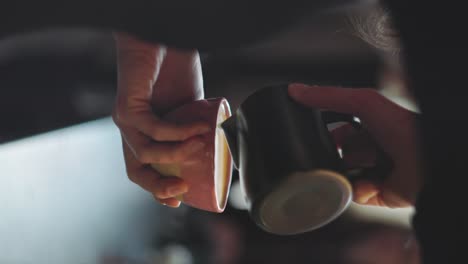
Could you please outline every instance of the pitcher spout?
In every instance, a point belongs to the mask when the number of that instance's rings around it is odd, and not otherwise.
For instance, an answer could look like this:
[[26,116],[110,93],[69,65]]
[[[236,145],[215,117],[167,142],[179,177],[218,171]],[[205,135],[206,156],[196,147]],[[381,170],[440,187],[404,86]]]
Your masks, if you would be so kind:
[[235,168],[238,169],[239,167],[239,156],[238,149],[237,132],[236,115],[232,115],[231,117],[227,119],[221,124],[221,128],[223,129],[229,149],[230,152],[234,163]]

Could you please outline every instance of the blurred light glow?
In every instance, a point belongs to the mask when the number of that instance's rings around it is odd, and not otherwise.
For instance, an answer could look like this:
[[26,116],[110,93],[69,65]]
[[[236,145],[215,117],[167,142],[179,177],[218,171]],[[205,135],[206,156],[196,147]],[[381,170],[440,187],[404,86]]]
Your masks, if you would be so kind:
[[118,252],[119,255],[130,256],[134,259],[143,256],[157,232],[158,216],[158,207],[149,195],[128,180],[123,159],[120,134],[110,118],[107,118],[0,145],[0,250],[0,263],[44,263],[53,264],[96,263],[100,257],[107,252]]
[[414,213],[414,207],[402,208],[397,208],[393,209],[380,207],[376,206],[368,206],[352,203],[350,207],[347,212],[354,217],[363,221],[376,222],[407,228],[411,228],[411,219]]

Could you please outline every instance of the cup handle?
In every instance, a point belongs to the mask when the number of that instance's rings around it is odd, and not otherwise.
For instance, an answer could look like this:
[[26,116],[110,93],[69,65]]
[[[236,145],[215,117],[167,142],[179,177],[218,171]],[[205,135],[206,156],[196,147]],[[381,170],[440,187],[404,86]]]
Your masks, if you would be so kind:
[[[354,182],[362,179],[376,182],[380,182],[386,179],[393,169],[394,165],[392,160],[378,144],[375,144],[374,146],[376,150],[376,157],[374,166],[370,167],[362,168],[354,168],[346,172],[351,182]],[[333,112],[331,111],[323,111],[322,114],[323,121],[328,124],[339,122],[346,122],[353,126],[357,131],[364,129],[359,119],[355,116],[347,114]]]

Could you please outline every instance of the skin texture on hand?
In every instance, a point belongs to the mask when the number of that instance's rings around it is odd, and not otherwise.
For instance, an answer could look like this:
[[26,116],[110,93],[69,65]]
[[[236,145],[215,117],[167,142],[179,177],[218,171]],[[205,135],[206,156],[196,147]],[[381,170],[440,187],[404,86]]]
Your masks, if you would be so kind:
[[[334,87],[327,87],[309,86],[301,84],[290,84],[289,89],[289,95],[296,101],[306,106],[343,113],[350,114],[359,117],[365,129],[368,133],[368,141],[375,141],[393,161],[394,167],[390,174],[381,182],[370,180],[360,180],[353,182],[354,200],[358,204],[381,206],[393,208],[404,207],[414,205],[418,193],[422,185],[422,178],[420,168],[420,162],[419,147],[415,120],[416,114],[405,109],[392,102],[373,89],[349,89]],[[352,138],[361,142],[355,147],[363,147],[368,144],[364,143],[362,135],[355,134]],[[358,163],[364,160],[356,156],[354,160]],[[355,153],[359,153],[358,149]]]
[[171,177],[163,177],[149,165],[155,163],[169,163],[182,162],[205,146],[199,136],[209,131],[210,127],[205,123],[177,124],[162,120],[159,116],[178,106],[204,97],[200,58],[197,51],[183,51],[146,43],[124,34],[115,34],[117,53],[118,75],[118,86],[115,107],[113,113],[113,120],[120,129],[127,172],[129,179],[147,191],[152,193],[155,198],[163,204],[173,207],[178,207],[181,203],[173,197],[188,192],[188,186],[182,179]]

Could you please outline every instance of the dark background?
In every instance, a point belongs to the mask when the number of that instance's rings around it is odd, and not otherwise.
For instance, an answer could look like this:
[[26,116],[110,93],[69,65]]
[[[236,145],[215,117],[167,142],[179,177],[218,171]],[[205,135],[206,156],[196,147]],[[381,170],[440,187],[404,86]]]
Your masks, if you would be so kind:
[[[111,33],[106,31],[95,31],[84,28],[61,28],[14,35],[0,40],[0,85],[2,92],[0,99],[0,143],[106,116],[111,112],[116,85],[115,49]],[[227,97],[234,109],[239,102],[253,90],[270,83],[300,81],[316,84],[334,84],[346,86],[375,86],[378,58],[372,49],[355,35],[345,13],[337,11],[332,13],[313,16],[292,29],[246,47],[227,51],[202,54],[206,93],[207,97],[218,96]]]

